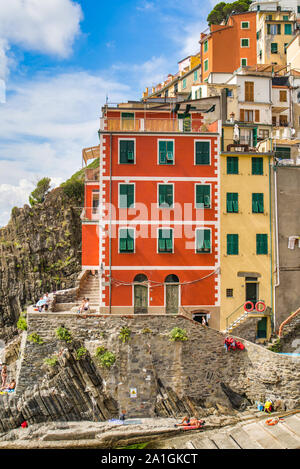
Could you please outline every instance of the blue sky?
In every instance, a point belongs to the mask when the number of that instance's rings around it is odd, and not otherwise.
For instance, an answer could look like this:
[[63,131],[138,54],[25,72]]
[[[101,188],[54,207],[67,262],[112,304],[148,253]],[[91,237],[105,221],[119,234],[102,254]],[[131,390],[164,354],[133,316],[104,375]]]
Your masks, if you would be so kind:
[[0,79],[4,80],[6,87],[6,102],[0,103],[0,226],[7,224],[12,206],[21,206],[28,201],[28,196],[40,178],[46,176],[51,177],[54,185],[59,184],[81,167],[81,151],[84,147],[96,145],[101,107],[105,102],[106,95],[111,103],[140,98],[145,87],[155,85],[164,79],[168,73],[176,73],[178,69],[177,62],[186,56],[197,52],[200,33],[207,27],[207,15],[217,1],[191,0],[187,2],[176,0],[109,0],[0,0]]

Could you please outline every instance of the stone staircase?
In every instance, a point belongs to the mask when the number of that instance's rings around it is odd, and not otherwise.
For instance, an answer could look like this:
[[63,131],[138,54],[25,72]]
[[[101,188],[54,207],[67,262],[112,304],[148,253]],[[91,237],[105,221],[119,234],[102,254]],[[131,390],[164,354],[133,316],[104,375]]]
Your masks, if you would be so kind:
[[156,447],[159,449],[251,449],[300,449],[300,413],[287,416],[277,424],[273,426],[266,425],[267,416],[259,420],[252,419],[246,422],[242,422],[237,425],[220,429],[206,430],[192,434],[192,430],[188,435],[175,438],[161,443]]
[[73,299],[73,303],[62,302],[64,303],[57,303],[55,306],[55,311],[58,312],[70,311],[71,312],[77,312],[82,302],[83,297],[85,298],[89,298],[90,310],[91,313],[95,313],[99,312],[99,277],[97,272],[95,275],[88,274],[87,276],[82,282],[76,296],[76,300]]

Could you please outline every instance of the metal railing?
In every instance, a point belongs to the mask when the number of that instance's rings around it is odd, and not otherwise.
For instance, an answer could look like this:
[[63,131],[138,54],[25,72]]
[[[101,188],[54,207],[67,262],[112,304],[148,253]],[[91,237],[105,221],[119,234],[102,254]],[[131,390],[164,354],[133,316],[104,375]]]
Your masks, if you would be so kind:
[[[254,314],[261,315],[270,315],[270,309],[268,306],[263,312],[258,310],[254,309],[251,311],[246,311],[244,310],[244,306],[245,302],[244,302],[234,310],[230,315],[226,317],[226,331],[227,331],[231,328],[239,324],[242,320],[247,318],[250,315],[256,315]],[[261,302],[265,302],[262,300],[258,300],[254,303]]]

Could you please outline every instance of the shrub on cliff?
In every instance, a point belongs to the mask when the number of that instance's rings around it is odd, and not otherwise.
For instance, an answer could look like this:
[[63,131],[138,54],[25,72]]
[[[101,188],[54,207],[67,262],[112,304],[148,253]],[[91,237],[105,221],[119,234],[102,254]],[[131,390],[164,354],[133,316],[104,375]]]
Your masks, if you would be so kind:
[[219,25],[229,17],[233,12],[238,13],[244,12],[249,10],[249,7],[252,1],[253,0],[239,0],[232,3],[228,3],[222,2],[218,3],[209,14],[207,18],[208,25],[214,24]]
[[63,326],[62,326],[57,329],[56,330],[56,336],[57,336],[59,340],[65,341],[67,343],[71,343],[72,341],[72,337],[69,331]]
[[25,316],[24,312],[23,314],[22,312],[21,314],[18,321],[17,322],[17,328],[21,330],[26,331],[27,329],[27,322]]
[[169,335],[171,341],[184,341],[188,340],[186,330],[176,327],[174,328],[173,328]]
[[37,203],[42,203],[44,200],[46,195],[49,191],[50,189],[51,179],[47,177],[45,177],[38,181],[37,186],[31,193],[29,197],[29,202],[31,206],[35,205]]
[[106,349],[104,346],[101,346],[96,349],[95,355],[99,362],[102,367],[110,368],[115,362],[116,360],[116,358],[114,354]]

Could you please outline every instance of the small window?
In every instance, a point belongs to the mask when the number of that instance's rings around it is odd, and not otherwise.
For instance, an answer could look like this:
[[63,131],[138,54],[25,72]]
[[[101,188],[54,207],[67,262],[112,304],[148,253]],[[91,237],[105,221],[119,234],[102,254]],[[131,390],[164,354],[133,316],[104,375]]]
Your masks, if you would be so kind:
[[199,209],[206,208],[210,208],[211,206],[211,187],[210,185],[200,184],[202,185],[198,184],[194,187],[196,187],[196,208],[201,208]]
[[238,213],[238,193],[227,193],[226,201],[226,205],[227,213]]
[[249,46],[249,40],[248,38],[244,38],[242,39],[241,40],[241,47],[244,48],[244,47],[248,48]]
[[287,92],[288,91],[282,90],[279,91],[280,97],[280,102],[287,102]]
[[159,184],[159,199],[158,204],[160,208],[172,208],[173,206],[173,185],[171,184]]
[[261,157],[252,157],[252,175],[263,175],[263,158]]
[[92,196],[92,214],[95,215],[98,213],[99,209],[99,192],[97,191],[93,191]]
[[283,15],[283,21],[288,21],[289,20],[289,16],[287,15]]
[[249,29],[249,22],[241,22],[241,28],[244,29]]
[[256,253],[257,255],[261,255],[268,254],[268,235],[266,234],[256,234]]
[[195,164],[198,165],[209,165],[210,163],[210,142],[203,142],[197,141],[195,144],[195,154],[196,152],[195,159]]
[[284,53],[286,54],[287,53],[287,49],[288,43],[284,43]]
[[227,255],[238,255],[239,253],[239,235],[237,234],[227,234]]
[[182,88],[185,89],[186,87],[186,78],[184,78],[182,84]]
[[119,184],[119,208],[130,208],[134,206],[134,184]]
[[227,157],[227,174],[238,174],[239,170],[239,162],[238,157]]
[[204,52],[207,52],[208,50],[208,43],[207,39],[204,43]]
[[292,25],[290,24],[285,24],[284,27],[284,34],[287,35],[291,35],[292,33]]
[[231,289],[226,289],[226,297],[228,298],[232,298],[233,296],[233,289],[229,288]]
[[174,163],[174,142],[170,140],[167,140],[163,141],[159,141],[159,164],[169,164],[173,165]]
[[252,213],[264,213],[264,194],[262,193],[253,193],[252,196]]
[[119,143],[119,163],[122,164],[133,164],[134,162],[134,140],[120,140]]
[[194,81],[197,81],[198,75],[197,69],[195,72],[194,70]]
[[199,253],[210,253],[211,251],[211,231],[207,229],[200,229],[196,230],[196,252]]
[[278,44],[276,43],[271,43],[271,53],[273,54],[277,54],[278,52]]
[[158,246],[158,251],[159,253],[163,253],[167,252],[168,253],[172,253],[173,251],[173,230],[168,228],[169,229],[159,229]]
[[204,71],[208,71],[208,60],[207,58],[204,62]]
[[247,65],[247,58],[242,58],[241,61],[241,65],[242,67],[246,67]]
[[130,253],[134,252],[134,230],[132,229],[120,229],[119,232],[119,247],[120,253]]

